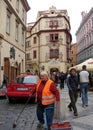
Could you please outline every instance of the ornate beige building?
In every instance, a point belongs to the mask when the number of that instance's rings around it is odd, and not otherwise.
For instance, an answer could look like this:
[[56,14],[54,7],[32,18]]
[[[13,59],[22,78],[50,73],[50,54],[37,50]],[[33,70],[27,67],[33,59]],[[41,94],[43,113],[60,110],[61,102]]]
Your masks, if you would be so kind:
[[40,72],[42,67],[44,66],[46,70],[50,73],[54,72],[55,71],[61,71],[66,72],[69,65],[69,61],[70,59],[69,55],[69,51],[71,43],[72,38],[70,32],[70,20],[68,15],[67,10],[57,10],[56,7],[53,6],[48,9],[50,10],[43,11],[39,11],[37,15],[37,18],[35,23],[28,24],[27,29],[26,48],[26,67],[30,69],[33,73],[37,70],[39,72]]
[[5,76],[8,78],[8,82],[9,82],[15,78],[15,76],[21,72],[24,72],[25,70],[25,40],[26,24],[27,12],[30,8],[27,2],[27,0],[0,0],[0,84],[2,83],[4,75]]

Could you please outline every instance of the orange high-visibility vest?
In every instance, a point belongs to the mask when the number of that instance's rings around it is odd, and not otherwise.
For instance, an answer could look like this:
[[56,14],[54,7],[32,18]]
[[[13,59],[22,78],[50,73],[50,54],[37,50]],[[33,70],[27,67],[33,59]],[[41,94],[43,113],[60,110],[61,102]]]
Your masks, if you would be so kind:
[[[53,94],[52,93],[50,90],[51,83],[53,83],[53,81],[49,79],[46,83],[43,89],[42,94],[42,104],[45,105],[53,104],[55,101],[55,95]],[[37,85],[36,92],[37,93],[40,83],[41,85],[41,81],[40,79]],[[37,95],[37,94],[36,93],[36,95]]]

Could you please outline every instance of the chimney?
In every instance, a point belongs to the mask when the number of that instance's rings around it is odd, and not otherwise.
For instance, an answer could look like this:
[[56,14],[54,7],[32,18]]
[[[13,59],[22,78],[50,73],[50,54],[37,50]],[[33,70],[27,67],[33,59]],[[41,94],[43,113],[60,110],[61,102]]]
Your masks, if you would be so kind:
[[84,19],[87,14],[87,10],[86,12],[84,11],[81,12],[82,19]]

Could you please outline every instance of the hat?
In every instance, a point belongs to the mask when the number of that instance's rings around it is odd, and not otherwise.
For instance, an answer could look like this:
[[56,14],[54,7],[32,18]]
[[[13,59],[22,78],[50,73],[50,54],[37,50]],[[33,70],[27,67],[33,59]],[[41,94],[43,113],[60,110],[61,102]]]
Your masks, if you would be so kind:
[[42,75],[47,75],[48,77],[48,73],[45,71],[43,71],[39,74]]

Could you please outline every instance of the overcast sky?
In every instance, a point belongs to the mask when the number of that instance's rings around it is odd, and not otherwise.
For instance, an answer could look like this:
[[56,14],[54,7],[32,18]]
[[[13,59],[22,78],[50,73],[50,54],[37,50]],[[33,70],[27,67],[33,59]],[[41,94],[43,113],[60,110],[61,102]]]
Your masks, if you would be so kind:
[[82,18],[81,16],[81,12],[83,11],[87,11],[88,13],[93,6],[93,0],[27,0],[31,9],[28,11],[27,16],[27,23],[34,22],[36,21],[36,19],[38,11],[48,10],[50,6],[51,8],[52,6],[52,5],[56,7],[57,10],[67,9],[69,17],[70,17],[71,31],[72,37],[72,41],[73,43],[76,42],[76,38],[75,34],[80,24]]

